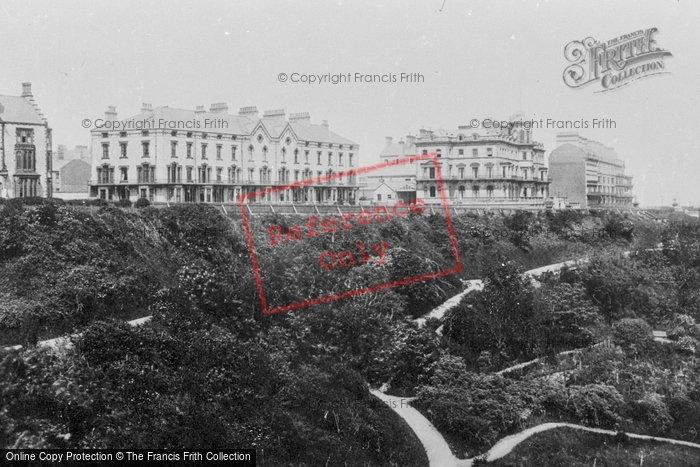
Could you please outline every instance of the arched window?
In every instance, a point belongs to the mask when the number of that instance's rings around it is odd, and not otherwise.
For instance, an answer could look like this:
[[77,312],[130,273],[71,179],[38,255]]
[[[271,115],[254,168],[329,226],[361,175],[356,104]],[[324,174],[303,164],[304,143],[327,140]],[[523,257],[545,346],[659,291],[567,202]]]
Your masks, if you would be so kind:
[[458,190],[459,196],[459,198],[464,198],[465,196],[465,187],[463,186],[459,186]]
[[433,186],[431,186],[429,192],[429,196],[432,197],[436,197],[436,188]]
[[249,145],[248,149],[249,153],[249,159],[253,159],[253,155],[254,149],[253,145]]

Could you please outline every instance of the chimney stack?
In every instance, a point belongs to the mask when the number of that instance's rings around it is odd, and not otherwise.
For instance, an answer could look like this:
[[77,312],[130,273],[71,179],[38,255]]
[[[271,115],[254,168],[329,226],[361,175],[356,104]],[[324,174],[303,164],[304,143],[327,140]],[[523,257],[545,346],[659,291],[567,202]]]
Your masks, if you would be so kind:
[[266,118],[276,120],[285,120],[285,111],[282,109],[276,109],[278,110],[273,110],[265,111],[263,117],[264,118]]
[[205,107],[202,105],[198,105],[200,106],[197,106],[195,111],[195,115],[198,116],[203,115],[201,114],[205,113]]
[[28,99],[33,97],[31,89],[31,82],[25,82],[23,83],[22,84],[23,88],[22,97],[28,98]]
[[406,140],[409,146],[414,146],[415,144],[416,137],[411,135],[407,135],[409,136],[406,136]]
[[33,96],[31,88],[31,82],[22,82],[23,90],[22,95],[32,106],[42,120],[46,123],[47,121],[43,114],[41,112],[38,106],[35,102]]
[[323,120],[322,122],[322,126],[327,130],[329,130],[329,125],[327,120]]
[[289,117],[289,121],[291,122],[295,122],[304,125],[309,125],[311,121],[309,112],[302,112],[298,113],[291,113]]
[[220,103],[215,103],[211,105],[210,110],[211,113],[222,114],[227,115],[228,113],[228,108],[227,103],[224,102]]
[[385,147],[387,147],[391,145],[393,141],[393,137],[389,136],[385,137]]
[[105,121],[116,121],[117,117],[116,106],[108,106],[108,110],[105,113]]
[[152,104],[146,103],[142,103],[141,113],[149,113],[153,111]]
[[258,111],[256,106],[249,106],[247,107],[241,107],[239,111],[239,116],[243,116],[248,117],[252,119],[257,119],[258,117]]

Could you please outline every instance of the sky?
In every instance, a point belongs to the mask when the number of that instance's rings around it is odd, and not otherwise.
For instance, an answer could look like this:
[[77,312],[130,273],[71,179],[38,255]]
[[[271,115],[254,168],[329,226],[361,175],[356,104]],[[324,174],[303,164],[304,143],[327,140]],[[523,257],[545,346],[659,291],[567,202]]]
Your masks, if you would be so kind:
[[[634,192],[643,206],[669,205],[675,197],[684,205],[700,206],[698,133],[700,129],[700,2],[687,0],[576,1],[562,0],[462,0],[210,1],[206,2],[146,1],[93,2],[83,1],[39,2],[4,0],[0,5],[0,67],[0,94],[21,95],[21,82],[31,81],[34,98],[53,129],[53,146],[90,145],[90,132],[82,127],[82,120],[103,118],[108,105],[115,105],[120,119],[138,114],[142,103],[188,109],[226,101],[230,114],[245,106],[257,106],[258,110],[285,109],[286,113],[309,112],[314,124],[327,119],[331,130],[360,144],[361,164],[375,163],[388,135],[397,140],[422,129],[454,129],[475,119],[506,120],[519,109],[534,120],[587,121],[590,128],[578,130],[580,135],[614,147],[634,180]],[[599,82],[577,89],[568,87],[561,78],[568,64],[563,51],[568,43],[590,37],[603,42],[647,28],[658,28],[655,44],[673,54],[665,59],[667,74],[636,81],[618,90],[602,93]],[[345,74],[395,74],[396,82],[291,83],[293,73],[301,75]],[[556,128],[534,130],[534,138],[544,144],[547,156],[556,146]],[[590,129],[593,118],[614,120],[616,128]],[[423,82],[399,82],[400,73],[421,73]],[[281,73],[288,74],[286,83],[278,80]]]

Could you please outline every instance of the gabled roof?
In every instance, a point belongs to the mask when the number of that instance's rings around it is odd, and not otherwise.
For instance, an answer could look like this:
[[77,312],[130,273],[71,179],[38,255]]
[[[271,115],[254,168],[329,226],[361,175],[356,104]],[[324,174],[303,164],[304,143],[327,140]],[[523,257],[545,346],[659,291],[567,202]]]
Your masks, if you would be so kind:
[[375,191],[382,187],[382,186],[386,186],[390,189],[395,192],[416,191],[416,187],[414,183],[406,181],[387,181],[385,180],[380,182],[380,184],[373,190]]
[[552,162],[552,158],[557,159],[569,160],[576,159],[584,160],[588,158],[587,153],[582,149],[570,143],[566,143],[561,145],[556,148],[550,153],[549,158],[550,163]]
[[25,97],[21,97],[0,95],[0,121],[10,122],[14,122],[44,125],[45,123],[38,113]]
[[77,170],[81,168],[85,168],[89,169],[91,168],[91,164],[81,159],[75,159],[68,162],[62,166],[60,170]]
[[288,122],[300,140],[325,143],[349,145],[357,145],[359,144],[333,133],[324,126],[312,124],[303,124],[296,122]]

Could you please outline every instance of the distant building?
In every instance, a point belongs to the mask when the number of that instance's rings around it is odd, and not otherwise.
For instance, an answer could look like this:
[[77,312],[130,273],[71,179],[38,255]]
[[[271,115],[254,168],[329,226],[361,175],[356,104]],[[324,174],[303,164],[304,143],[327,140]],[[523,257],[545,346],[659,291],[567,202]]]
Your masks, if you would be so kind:
[[87,198],[89,193],[89,183],[91,175],[91,165],[87,162],[81,159],[75,159],[62,166],[60,170],[58,179],[60,184],[60,192],[56,192],[54,196],[66,199],[74,199]]
[[51,174],[52,170],[51,135],[52,131],[43,115],[34,101],[30,82],[24,82],[22,96],[12,96],[0,95],[0,197],[10,198],[21,197],[52,197],[52,183]]
[[619,159],[614,149],[599,142],[586,139],[573,132],[557,133],[557,147],[549,156],[550,175],[553,181],[550,188],[552,195],[559,197],[566,197],[570,203],[579,205],[583,208],[628,207],[632,205],[633,198],[632,189],[632,176],[625,174],[625,164],[623,160]]
[[410,203],[416,199],[416,187],[414,182],[408,181],[392,181],[380,180],[379,185],[374,189],[373,193],[372,200],[378,203],[394,203],[398,201],[403,201],[407,203]]
[[[409,164],[392,165],[380,170],[373,170],[360,177],[360,195],[368,200],[378,201],[376,195],[384,192],[388,188],[405,189],[412,186],[412,193],[402,191],[402,196],[410,201],[416,198],[415,186],[417,169],[417,162]],[[416,136],[409,136],[395,144],[392,137],[386,137],[386,145],[379,157],[381,163],[393,162],[408,157],[417,155],[415,143]],[[384,200],[386,200],[389,193],[385,193]],[[383,188],[379,188],[382,184],[386,184]]]
[[103,128],[92,129],[93,164],[89,195],[110,200],[145,197],[157,202],[236,202],[239,195],[279,185],[350,171],[346,176],[310,186],[270,193],[265,198],[248,201],[314,203],[354,203],[358,196],[357,176],[351,170],[358,165],[358,144],[330,131],[327,122],[312,124],[308,113],[290,114],[288,121],[283,110],[266,111],[260,119],[256,107],[242,107],[237,115],[230,115],[226,103],[213,104],[207,113],[202,105],[195,110],[172,109],[167,107],[152,108],[151,104],[144,104],[139,115],[118,121],[115,106],[106,111]]
[[[439,161],[441,178],[451,205],[485,208],[544,208],[549,194],[549,183],[548,170],[544,161],[544,146],[533,139],[531,126],[522,113],[517,113],[510,118],[510,123],[500,128],[493,122],[478,127],[460,126],[455,130],[420,130],[420,135],[415,141],[415,150],[420,154],[436,153]],[[431,203],[441,203],[437,171],[432,160],[420,162],[417,166],[417,196]]]
[[57,150],[54,154],[53,169],[52,174],[53,178],[54,196],[65,199],[74,199],[87,198],[89,194],[89,183],[91,175],[91,169],[92,155],[89,146],[75,146],[75,149],[70,150],[64,145],[59,145]]

